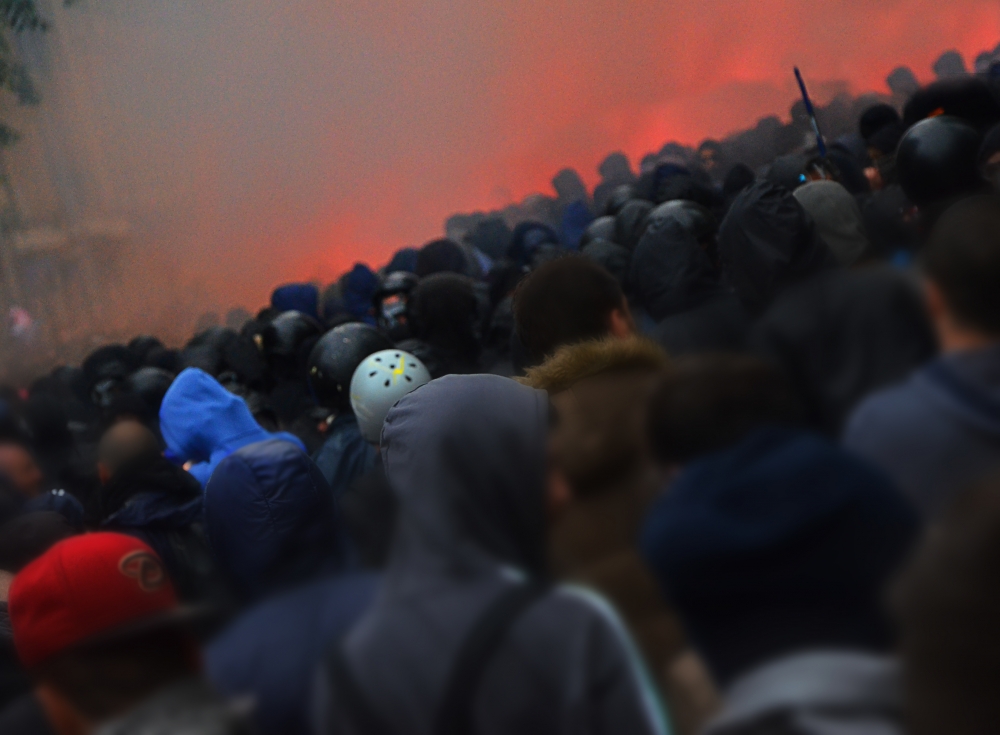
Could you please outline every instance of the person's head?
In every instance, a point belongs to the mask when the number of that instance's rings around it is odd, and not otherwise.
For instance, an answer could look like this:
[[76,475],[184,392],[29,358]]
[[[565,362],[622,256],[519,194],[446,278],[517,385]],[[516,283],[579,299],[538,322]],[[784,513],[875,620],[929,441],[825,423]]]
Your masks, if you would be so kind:
[[960,198],[983,190],[985,185],[977,165],[981,139],[977,130],[965,121],[956,117],[940,116],[921,121],[909,129],[900,141],[896,156],[896,172],[899,182],[909,199],[932,219],[943,208]]
[[466,261],[461,247],[456,243],[447,239],[439,239],[424,245],[418,252],[416,260],[416,274],[421,278],[438,273],[464,273],[466,269]]
[[319,405],[343,413],[349,413],[351,409],[349,393],[351,379],[358,365],[369,355],[393,347],[389,339],[373,327],[359,322],[353,322],[338,326],[323,335],[311,350],[308,361],[308,383]]
[[387,478],[400,504],[396,540],[389,568],[406,567],[432,559],[471,573],[493,573],[499,565],[509,565],[535,573],[544,569],[547,503],[547,438],[549,419],[547,394],[494,375],[451,375],[431,382],[401,399],[389,412],[382,433],[382,453]]
[[583,256],[568,256],[547,263],[532,273],[519,284],[514,296],[514,311],[517,334],[526,351],[530,364],[539,364],[561,346],[609,335],[624,337],[634,332],[634,327],[623,292],[617,280],[602,267]]
[[0,526],[0,603],[8,600],[9,587],[15,575],[32,561],[42,555],[55,544],[78,533],[62,515],[52,511],[36,511],[19,515]]
[[731,446],[756,429],[771,425],[791,426],[800,423],[802,411],[789,385],[777,370],[759,359],[743,355],[710,354],[677,358],[673,361],[672,369],[663,374],[650,399],[647,426],[649,444],[656,460],[667,468],[683,465],[705,455]]
[[859,132],[864,141],[868,142],[876,134],[886,126],[897,123],[901,120],[901,116],[895,108],[888,104],[880,103],[868,108],[861,116],[859,122]]
[[290,442],[274,439],[249,445],[231,454],[218,465],[205,488],[204,504],[206,533],[219,569],[228,579],[243,601],[251,602],[337,569],[343,560],[344,540],[332,492],[320,471],[308,456]]
[[649,456],[645,432],[646,410],[649,397],[660,377],[670,366],[669,358],[658,345],[638,337],[622,339],[607,337],[562,347],[540,366],[530,369],[522,382],[549,393],[555,417],[550,434],[552,458],[568,481],[575,495],[581,496],[602,491],[622,480],[628,481],[648,467]]
[[768,662],[794,653],[819,650],[849,650],[888,654],[893,643],[892,627],[883,610],[884,589],[908,554],[921,530],[918,516],[879,470],[820,437],[780,427],[755,431],[738,444],[688,465],[650,512],[639,544],[672,606],[679,612],[691,642],[723,689],[737,678]]
[[928,310],[944,350],[952,351],[980,346],[1000,340],[1000,197],[993,195],[980,195],[961,201],[946,211],[936,224],[922,253],[922,266],[925,277],[925,293]]
[[474,284],[470,278],[454,273],[439,273],[422,279],[413,292],[410,302],[410,312],[415,336],[439,350],[473,361],[478,358],[481,348],[480,340],[481,322],[480,310]]
[[14,643],[21,661],[36,683],[36,694],[59,735],[83,734],[129,710],[158,691],[198,672],[200,667],[195,647],[178,626],[184,616],[162,563],[149,546],[129,536],[110,533],[97,533],[74,537],[58,543],[19,572],[10,590],[9,611]]
[[160,452],[158,440],[151,430],[137,420],[124,420],[115,424],[105,431],[98,444],[98,473],[100,481],[106,484],[123,465],[143,456],[157,456]]
[[850,266],[861,259],[869,248],[869,244],[863,221],[862,213],[856,199],[839,183],[832,181],[815,181],[798,188],[794,193],[795,197],[815,222],[820,236],[841,265]]
[[392,406],[405,395],[430,381],[432,377],[424,365],[416,356],[400,350],[386,350],[369,355],[356,369],[350,385],[351,406],[358,422],[362,436],[370,443],[378,445],[384,420]]
[[724,273],[743,304],[751,313],[761,313],[784,288],[837,264],[831,252],[819,236],[815,223],[788,189],[762,179],[744,190],[733,203],[719,230],[719,253]]
[[1,441],[0,446],[0,472],[8,478],[19,493],[26,498],[34,498],[42,492],[44,479],[42,471],[26,444],[13,441]]
[[1000,630],[995,623],[1000,615],[1000,589],[995,582],[1000,572],[1000,483],[996,477],[982,481],[961,494],[920,550],[893,590],[892,604],[900,630],[899,650],[902,663],[906,731],[915,735],[936,735],[944,731],[956,735],[973,735],[1000,731],[1000,701],[995,695],[1000,682]]

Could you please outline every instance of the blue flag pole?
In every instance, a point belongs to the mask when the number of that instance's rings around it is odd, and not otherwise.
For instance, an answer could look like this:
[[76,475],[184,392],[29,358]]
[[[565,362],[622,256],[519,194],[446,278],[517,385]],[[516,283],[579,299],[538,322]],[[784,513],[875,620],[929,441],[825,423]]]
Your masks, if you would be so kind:
[[798,67],[794,67],[794,71],[803,99],[808,114],[816,137],[819,152],[821,157],[825,158],[827,155],[827,149],[825,141],[819,127],[814,108],[802,75]]

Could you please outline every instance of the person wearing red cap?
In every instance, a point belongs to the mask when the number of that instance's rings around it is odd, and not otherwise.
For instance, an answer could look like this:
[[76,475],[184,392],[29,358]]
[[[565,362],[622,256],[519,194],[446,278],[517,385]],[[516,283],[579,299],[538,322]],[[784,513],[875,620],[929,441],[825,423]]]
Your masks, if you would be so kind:
[[35,690],[57,735],[128,735],[144,733],[199,735],[238,735],[249,732],[245,718],[210,689],[201,677],[199,653],[185,627],[198,612],[180,607],[172,584],[161,561],[149,546],[132,537],[111,533],[95,533],[63,540],[23,569],[15,578],[9,593],[10,621],[17,653],[35,682]]

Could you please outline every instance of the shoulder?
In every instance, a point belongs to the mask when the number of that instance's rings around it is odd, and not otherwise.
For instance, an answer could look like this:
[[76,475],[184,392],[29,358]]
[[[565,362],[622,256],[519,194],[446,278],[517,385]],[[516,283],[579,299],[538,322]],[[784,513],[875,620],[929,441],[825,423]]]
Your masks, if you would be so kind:
[[876,392],[861,402],[848,419],[843,438],[848,448],[860,448],[873,442],[877,443],[886,438],[899,438],[907,436],[914,432],[926,432],[927,424],[924,420],[933,410],[919,384],[920,378],[919,374],[901,384]]

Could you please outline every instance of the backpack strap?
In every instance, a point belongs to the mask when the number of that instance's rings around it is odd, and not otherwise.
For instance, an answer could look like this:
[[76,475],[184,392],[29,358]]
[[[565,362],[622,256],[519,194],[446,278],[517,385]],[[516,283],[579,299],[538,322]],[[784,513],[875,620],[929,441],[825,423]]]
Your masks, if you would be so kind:
[[432,732],[436,735],[474,735],[473,708],[478,690],[487,667],[508,632],[524,611],[549,591],[550,587],[547,583],[533,582],[518,585],[502,593],[483,613],[463,640],[448,677],[445,693],[437,711]]

